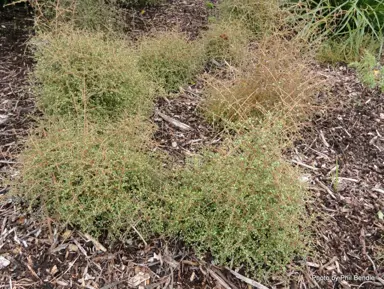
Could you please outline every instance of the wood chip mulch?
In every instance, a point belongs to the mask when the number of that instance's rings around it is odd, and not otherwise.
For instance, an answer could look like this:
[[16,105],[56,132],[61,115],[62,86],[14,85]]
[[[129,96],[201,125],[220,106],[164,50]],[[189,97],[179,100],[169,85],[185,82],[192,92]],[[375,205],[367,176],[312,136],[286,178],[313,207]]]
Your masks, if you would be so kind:
[[202,112],[198,109],[202,99],[203,82],[194,86],[186,88],[175,97],[170,99],[163,97],[157,101],[155,113],[152,118],[158,127],[154,137],[158,144],[157,147],[167,152],[172,157],[174,161],[183,164],[186,157],[194,155],[203,148],[214,147],[221,143],[222,139],[222,133],[213,127],[202,117]]
[[[125,20],[127,24],[127,33],[131,38],[136,39],[144,34],[149,34],[164,31],[175,30],[186,33],[189,39],[195,39],[200,33],[200,32],[208,29],[208,22],[209,16],[217,12],[215,8],[215,1],[195,0],[165,0],[161,4],[139,9],[129,9],[125,10]],[[209,4],[213,6],[208,6]]]
[[[131,240],[125,244],[116,244],[104,245],[90,236],[71,229],[50,219],[39,219],[28,215],[20,204],[14,198],[0,204],[0,288],[86,288],[93,289],[140,288],[144,289],[161,288],[214,288],[217,281],[230,282],[219,269],[195,258],[193,254],[184,246],[175,240],[154,239],[149,243],[143,243],[139,238]],[[241,289],[239,281],[233,280],[236,287]]]
[[327,81],[329,90],[320,95],[318,100],[323,109],[318,111],[302,132],[303,138],[296,143],[292,162],[300,166],[308,172],[304,177],[310,184],[314,197],[308,205],[309,212],[317,217],[314,222],[315,234],[314,245],[318,254],[307,263],[311,285],[318,288],[349,288],[353,285],[359,288],[375,288],[384,286],[384,222],[383,217],[384,207],[384,94],[378,91],[365,88],[358,80],[354,71],[344,66],[336,68],[319,67],[318,71]]

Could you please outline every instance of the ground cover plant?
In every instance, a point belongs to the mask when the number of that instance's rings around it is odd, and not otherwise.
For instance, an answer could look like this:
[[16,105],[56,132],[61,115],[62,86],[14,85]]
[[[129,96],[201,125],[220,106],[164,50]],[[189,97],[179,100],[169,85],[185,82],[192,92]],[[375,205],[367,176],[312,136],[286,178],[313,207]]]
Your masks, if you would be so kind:
[[188,41],[185,35],[174,32],[168,33],[159,33],[155,36],[142,39],[139,45],[139,56],[140,54],[139,65],[141,70],[149,74],[152,80],[158,84],[165,92],[173,92],[178,91],[180,87],[191,82],[197,74],[203,70],[205,58],[203,49],[203,45],[199,42]]
[[161,196],[169,202],[169,209],[164,212],[168,221],[164,230],[174,235],[178,234],[203,255],[208,251],[212,253],[216,263],[231,266],[244,266],[249,275],[256,276],[260,280],[267,280],[271,273],[282,272],[285,266],[296,254],[304,254],[307,224],[304,220],[304,210],[305,188],[298,180],[300,172],[282,159],[280,137],[283,127],[270,118],[256,125],[249,121],[245,126],[246,133],[238,136],[235,141],[229,140],[220,147],[217,152],[207,151],[200,156],[190,159],[185,168],[180,171],[167,193]]
[[246,121],[248,118],[261,116],[270,110],[281,111],[287,114],[287,120],[292,116],[304,115],[308,112],[311,97],[316,91],[315,79],[309,72],[308,60],[303,57],[300,42],[288,41],[283,38],[274,36],[264,39],[264,42],[259,42],[257,48],[252,51],[252,56],[248,60],[247,66],[237,75],[234,81],[230,80],[213,79],[209,81],[209,86],[206,99],[203,104],[203,109],[208,118],[213,121],[236,122]]
[[150,138],[154,128],[148,121],[139,116],[133,117],[127,114],[116,123],[107,123],[93,124],[84,122],[63,120],[59,118],[51,118],[41,123],[35,134],[28,140],[27,147],[21,158],[23,165],[21,169],[21,178],[16,181],[16,192],[28,200],[31,206],[39,205],[43,208],[43,212],[58,220],[76,226],[83,231],[98,236],[106,231],[111,239],[124,239],[132,230],[132,226],[147,229],[145,221],[150,211],[148,206],[153,198],[159,193],[162,185],[162,165],[150,152],[151,143]]
[[160,3],[163,1],[155,0],[84,0],[80,1],[72,0],[25,0],[25,2],[29,2],[34,9],[36,14],[35,19],[38,29],[50,30],[53,28],[57,29],[63,23],[72,25],[73,27],[97,31],[120,32],[124,30],[124,11],[119,7],[130,7],[134,6],[143,7],[147,5],[155,5]]
[[58,33],[51,33],[40,35],[34,39],[37,50],[35,54],[36,64],[33,74],[34,89],[40,107],[46,114],[55,115],[60,114],[64,116],[71,116],[106,117],[113,118],[117,116],[123,111],[128,111],[132,114],[149,113],[152,107],[154,96],[154,86],[145,74],[139,71],[138,60],[133,49],[129,47],[124,40],[108,38],[102,33],[93,33],[75,30],[68,28]]
[[204,44],[205,54],[208,62],[213,60],[220,63],[226,61],[230,64],[236,66],[240,66],[243,62],[247,61],[249,48],[249,44],[251,37],[250,31],[239,21],[223,22],[225,21],[218,21],[211,24],[208,30],[203,35],[202,41]]
[[236,19],[241,21],[247,28],[257,35],[261,36],[271,31],[275,28],[279,18],[280,18],[282,10],[280,9],[281,1],[277,0],[268,1],[262,0],[255,1],[251,0],[224,0],[219,2],[219,9],[222,17],[227,20],[232,20]]
[[359,77],[364,84],[372,89],[377,87],[384,91],[384,69],[381,65],[377,60],[376,57],[366,50],[362,58],[359,62],[354,62],[350,64],[350,67],[356,68]]

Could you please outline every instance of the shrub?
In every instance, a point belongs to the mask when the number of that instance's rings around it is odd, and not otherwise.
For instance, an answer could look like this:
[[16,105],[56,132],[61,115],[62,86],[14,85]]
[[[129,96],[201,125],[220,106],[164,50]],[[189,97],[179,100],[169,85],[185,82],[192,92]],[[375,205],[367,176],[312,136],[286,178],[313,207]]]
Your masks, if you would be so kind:
[[125,24],[123,20],[123,12],[120,8],[122,6],[126,7],[137,6],[154,5],[163,1],[161,0],[83,0],[79,1],[75,0],[28,0],[34,8],[36,15],[36,24],[39,29],[44,29],[48,28],[50,30],[65,23],[69,23],[76,28],[100,31],[100,30],[112,32],[124,28]]
[[262,116],[269,111],[279,111],[286,115],[287,119],[294,119],[298,116],[306,115],[309,105],[310,99],[315,91],[315,82],[309,71],[309,66],[301,50],[301,46],[299,42],[285,40],[277,37],[270,37],[259,43],[257,48],[249,60],[250,64],[241,71],[238,74],[233,81],[213,79],[209,81],[210,86],[206,93],[206,99],[203,105],[203,109],[206,113],[207,117],[214,121],[235,122],[241,120],[245,120],[251,117],[258,117]]
[[162,175],[161,165],[150,151],[150,138],[154,128],[147,121],[137,117],[126,117],[114,125],[104,123],[99,125],[52,119],[41,124],[35,135],[28,140],[26,148],[22,153],[21,158],[20,178],[14,182],[16,193],[21,195],[33,205],[40,204],[50,216],[76,226],[82,230],[98,236],[101,232],[108,232],[111,238],[119,238],[123,239],[131,232],[131,224],[141,228],[148,212],[151,198],[160,190]]
[[203,69],[204,63],[204,55],[203,46],[198,42],[187,41],[185,35],[173,32],[168,33],[159,33],[155,36],[142,39],[139,49],[140,57],[139,64],[142,70],[150,75],[154,81],[168,92],[177,91],[179,87],[187,84],[193,80],[197,73]]
[[178,234],[201,254],[210,251],[216,262],[234,267],[244,265],[248,273],[267,279],[268,273],[283,270],[284,266],[292,260],[293,256],[304,248],[303,231],[306,225],[303,221],[305,191],[298,181],[298,172],[288,163],[283,160],[279,149],[278,136],[281,132],[277,125],[248,127],[248,132],[233,142],[228,140],[216,153],[208,152],[199,157],[190,160],[183,171],[179,172],[179,176],[169,189],[161,195],[169,204],[171,214],[164,216],[170,224],[165,227],[165,231],[172,234]]
[[379,87],[384,92],[384,70],[373,55],[367,51],[365,51],[363,58],[358,62],[351,63],[350,66],[356,68],[359,77],[362,82],[370,88],[374,88]]
[[55,30],[63,24],[70,25],[76,28],[83,29],[101,31],[112,31],[120,28],[123,24],[120,11],[114,1],[110,2],[103,0],[83,0],[79,1],[73,0],[29,0],[34,8],[35,14],[35,22],[39,30]]
[[276,26],[280,17],[281,13],[280,5],[282,1],[278,0],[224,0],[219,3],[219,10],[223,18],[227,20],[232,20],[236,19],[241,21],[247,27],[257,35],[264,34],[269,31],[273,30]]
[[213,59],[219,62],[226,61],[234,65],[239,65],[245,61],[246,61],[248,53],[248,48],[250,37],[248,30],[241,23],[232,21],[228,23],[224,22],[215,23],[211,24],[207,32],[205,32],[201,41],[203,41],[205,46],[205,53],[208,60],[212,60]]
[[107,38],[101,33],[93,33],[65,30],[61,33],[40,35],[34,42],[39,43],[35,55],[36,64],[33,76],[38,103],[45,113],[52,115],[60,114],[69,116],[78,115],[103,116],[114,117],[126,110],[133,114],[147,112],[151,109],[153,98],[153,85],[148,81],[148,77],[139,71],[134,51],[128,47],[124,41]]
[[376,0],[364,0],[360,1],[344,0],[307,0],[301,1],[295,6],[295,12],[299,20],[305,23],[304,29],[300,33],[301,36],[313,41],[321,41],[328,39],[339,41],[343,41],[347,43],[343,48],[347,50],[354,50],[355,55],[359,55],[362,48],[366,47],[367,36],[380,44],[381,49],[383,45],[384,19],[384,2]]

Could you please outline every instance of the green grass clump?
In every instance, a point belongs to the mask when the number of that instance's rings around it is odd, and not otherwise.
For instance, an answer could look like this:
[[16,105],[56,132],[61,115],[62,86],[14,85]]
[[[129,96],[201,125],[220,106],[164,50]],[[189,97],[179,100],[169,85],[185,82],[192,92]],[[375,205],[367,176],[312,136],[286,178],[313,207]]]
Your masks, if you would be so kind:
[[370,88],[375,88],[377,87],[384,91],[384,69],[377,60],[374,55],[373,55],[367,51],[365,51],[364,55],[360,61],[356,62],[350,64],[350,66],[356,68],[359,78],[362,82],[364,84]]
[[224,0],[220,1],[219,8],[222,17],[227,20],[239,20],[249,29],[257,35],[262,35],[268,32],[273,30],[278,22],[281,15],[281,8],[280,10],[281,0]]
[[276,125],[269,127],[253,127],[235,141],[224,144],[218,152],[206,152],[202,156],[191,159],[169,190],[162,195],[168,201],[171,213],[166,217],[170,223],[164,230],[173,234],[178,234],[200,253],[211,252],[217,263],[235,266],[244,265],[248,273],[267,279],[269,272],[275,272],[283,269],[296,253],[301,252],[304,247],[302,230],[306,229],[303,220],[305,190],[298,181],[299,174],[290,164],[284,161],[279,150],[278,136],[280,132]]
[[384,28],[384,2],[377,0],[361,0],[357,1],[351,0],[307,0],[305,1],[293,1],[298,2],[295,6],[294,13],[299,21],[305,24],[299,35],[311,41],[321,42],[325,40],[343,41],[344,45],[338,48],[344,48],[349,55],[352,49],[355,55],[360,55],[361,50],[365,48],[373,39],[380,46],[379,53],[380,56],[384,40],[383,36]]
[[160,191],[162,175],[161,165],[150,151],[150,137],[154,130],[150,124],[141,118],[128,116],[113,124],[105,123],[98,125],[53,119],[42,123],[34,136],[31,136],[21,156],[20,178],[15,181],[16,194],[20,195],[33,206],[39,203],[49,216],[57,220],[77,226],[80,230],[91,233],[97,236],[103,232],[107,232],[111,238],[124,239],[132,230],[132,225],[141,230],[145,224],[146,218],[150,210],[151,200]]
[[154,96],[152,83],[148,81],[148,77],[139,71],[137,60],[135,56],[135,51],[128,47],[124,41],[107,38],[101,33],[92,33],[75,31],[70,29],[59,33],[41,35],[34,40],[37,45],[37,51],[35,55],[36,64],[33,74],[34,88],[40,108],[48,115],[79,116],[89,115],[93,117],[109,117],[114,118],[124,111],[128,111],[133,114],[140,113],[148,113],[151,108]]
[[221,62],[226,61],[233,65],[239,65],[247,60],[249,42],[250,40],[250,34],[247,28],[239,22],[231,21],[233,22],[220,22],[211,24],[208,30],[204,34],[202,40],[205,46],[205,53],[208,61],[213,59],[220,63]]
[[[342,62],[343,63],[350,63],[355,62],[360,60],[362,56],[362,51],[368,51],[372,54],[376,54],[380,47],[380,44],[375,41],[370,37],[358,38],[362,42],[355,44],[351,43],[350,41],[356,41],[357,39],[350,38],[338,39],[339,40],[330,39],[325,41],[319,45],[319,49],[317,51],[316,59],[321,62],[334,64]],[[359,47],[359,50],[356,50],[355,47]]]
[[180,87],[191,82],[194,78],[203,68],[205,59],[203,46],[200,42],[194,41],[188,41],[184,35],[177,33],[171,32],[169,33],[157,33],[157,36],[144,38],[139,45],[139,51],[140,57],[139,64],[141,69],[152,77],[152,80],[167,92],[171,92],[178,91]]

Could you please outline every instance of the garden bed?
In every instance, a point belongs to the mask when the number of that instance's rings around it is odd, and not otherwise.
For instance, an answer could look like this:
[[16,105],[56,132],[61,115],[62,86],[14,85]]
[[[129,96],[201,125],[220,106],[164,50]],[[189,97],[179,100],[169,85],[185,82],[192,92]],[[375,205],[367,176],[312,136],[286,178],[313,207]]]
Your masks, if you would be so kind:
[[[287,288],[288,284],[293,288],[376,288],[384,285],[384,278],[383,223],[379,213],[384,211],[383,195],[384,147],[384,95],[378,91],[365,88],[357,79],[354,71],[342,65],[335,68],[319,66],[312,68],[327,84],[317,100],[320,109],[308,121],[297,137],[294,148],[285,155],[296,166],[300,166],[305,172],[303,179],[310,184],[311,195],[306,206],[309,214],[313,216],[314,249],[305,260],[299,258],[287,266],[286,276],[275,276],[269,283],[277,288]],[[125,243],[109,243],[102,237],[98,240],[75,229],[47,218],[41,220],[26,213],[26,206],[17,198],[8,199],[6,195],[1,198],[0,213],[0,284],[3,288],[93,288],[104,289],[133,287],[146,288],[247,288],[252,284],[257,288],[265,287],[213,264],[211,255],[200,258],[178,239],[153,238],[150,242],[144,241],[139,235]],[[0,116],[1,178],[17,173],[13,168],[20,150],[37,113],[33,97],[26,87],[28,73],[32,65],[26,45],[33,23],[26,8],[18,6],[11,6],[0,12],[0,95],[1,107]],[[173,156],[173,160],[183,165],[186,156],[194,155],[207,146],[214,146],[222,141],[222,136],[199,114],[199,107],[202,96],[202,84],[197,80],[197,84],[185,87],[175,98],[159,98],[152,119],[158,127],[154,135],[157,145],[156,150],[162,150]],[[131,10],[128,14],[129,31],[134,36],[179,26],[192,39],[207,28],[208,16],[212,11],[204,1],[171,2],[143,10]],[[8,189],[4,183],[0,187],[0,193],[4,194]],[[243,267],[239,272],[245,274]]]

